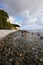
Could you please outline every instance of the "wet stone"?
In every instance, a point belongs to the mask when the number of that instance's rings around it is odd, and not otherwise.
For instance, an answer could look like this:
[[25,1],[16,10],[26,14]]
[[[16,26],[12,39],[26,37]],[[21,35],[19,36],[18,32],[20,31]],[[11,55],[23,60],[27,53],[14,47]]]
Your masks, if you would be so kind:
[[0,65],[43,65],[43,53],[41,52],[43,52],[41,48],[37,45],[31,44],[30,42],[26,43],[28,42],[25,43],[26,40],[23,38],[19,38],[19,39],[16,37],[18,39],[14,40],[14,35],[17,36],[13,33],[11,34],[10,34],[2,39],[1,41],[0,39]]

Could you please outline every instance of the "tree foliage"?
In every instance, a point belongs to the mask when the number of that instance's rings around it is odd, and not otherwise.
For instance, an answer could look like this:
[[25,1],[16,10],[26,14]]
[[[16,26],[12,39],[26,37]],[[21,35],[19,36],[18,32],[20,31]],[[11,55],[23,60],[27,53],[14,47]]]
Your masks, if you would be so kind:
[[0,29],[7,29],[7,18],[9,18],[8,14],[3,10],[0,10]]
[[9,17],[9,15],[7,14],[8,13],[3,10],[0,10],[0,29],[16,29],[16,26],[12,24],[9,22],[7,22],[7,20]]

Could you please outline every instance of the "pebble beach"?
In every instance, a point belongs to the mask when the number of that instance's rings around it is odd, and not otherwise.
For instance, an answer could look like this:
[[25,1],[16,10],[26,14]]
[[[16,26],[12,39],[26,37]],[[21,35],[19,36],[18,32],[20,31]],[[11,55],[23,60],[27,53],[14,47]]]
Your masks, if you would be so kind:
[[[34,43],[36,42],[33,43],[31,40],[28,39],[28,41],[26,37],[24,37],[20,36],[19,32],[17,31],[15,32],[14,30],[13,32],[11,31],[8,33],[2,37],[1,36],[0,43],[0,65],[43,65],[43,48],[42,48],[37,44],[35,44],[39,42]],[[5,33],[4,31],[3,35]],[[2,33],[1,32],[1,34],[2,34]],[[19,34],[19,35],[18,36],[18,34]]]

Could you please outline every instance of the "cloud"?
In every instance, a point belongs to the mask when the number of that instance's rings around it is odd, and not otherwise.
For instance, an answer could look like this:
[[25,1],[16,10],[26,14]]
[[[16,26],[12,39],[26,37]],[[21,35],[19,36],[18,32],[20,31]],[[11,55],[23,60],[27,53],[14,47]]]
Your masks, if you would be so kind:
[[19,24],[21,27],[21,29],[42,29],[43,25],[43,13],[38,14],[36,17],[31,16],[29,15],[29,11],[27,10],[23,12],[22,12],[21,16],[20,14],[21,20],[16,20],[16,17],[9,16],[10,22],[15,24]]
[[22,12],[20,16],[21,16],[22,20],[22,25],[29,25],[34,24],[37,20],[38,19],[32,16],[31,17],[29,12],[31,11],[27,10],[23,12]]
[[28,10],[28,14],[26,10],[24,14],[23,12],[22,19],[22,25],[21,29],[42,29],[43,27],[43,13],[39,12],[41,13],[39,13],[35,16],[30,16],[29,12]]
[[[30,10],[31,13],[29,14],[33,14],[38,8],[40,4],[40,0],[2,0],[2,3],[7,4],[8,4],[8,6],[12,9],[14,14],[16,14],[20,13],[25,10]],[[42,1],[43,0],[41,0],[41,1]]]
[[8,16],[10,17],[6,20],[9,22],[14,24],[15,20],[15,18],[11,16]]
[[[43,20],[43,14],[42,16],[43,12],[42,14],[43,10],[43,0],[0,0],[1,4],[3,4],[4,7],[1,8],[8,12],[10,19],[11,23],[15,23],[20,24],[22,30],[23,28],[26,29],[31,28],[29,29],[34,28],[32,29],[37,28],[42,28]],[[21,20],[17,21],[16,17],[18,16],[21,17]]]
[[18,22],[15,17],[11,16],[8,16],[10,17],[6,20],[9,22],[13,24],[17,24],[21,26],[22,20],[18,20],[20,21]]

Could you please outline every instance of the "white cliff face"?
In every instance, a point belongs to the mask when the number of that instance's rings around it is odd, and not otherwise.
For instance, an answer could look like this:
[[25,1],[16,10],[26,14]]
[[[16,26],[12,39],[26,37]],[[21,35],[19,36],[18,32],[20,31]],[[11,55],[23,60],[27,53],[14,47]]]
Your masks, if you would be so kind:
[[20,27],[16,27],[18,31],[19,29],[20,31]]

